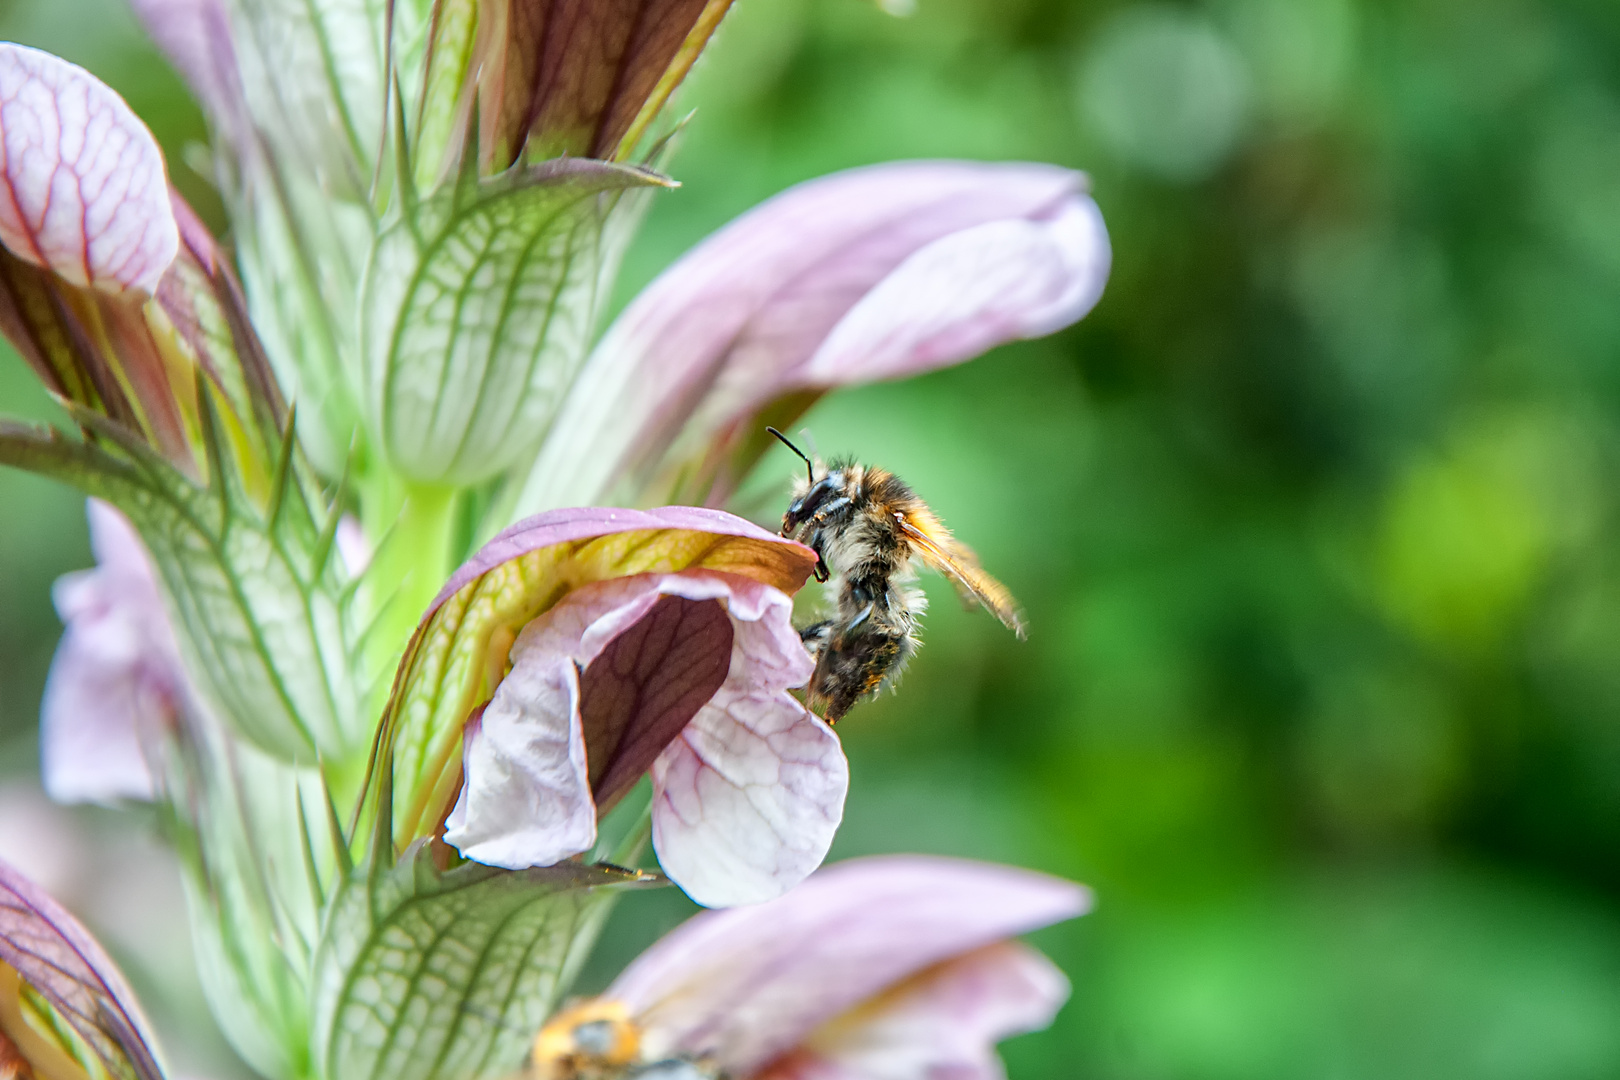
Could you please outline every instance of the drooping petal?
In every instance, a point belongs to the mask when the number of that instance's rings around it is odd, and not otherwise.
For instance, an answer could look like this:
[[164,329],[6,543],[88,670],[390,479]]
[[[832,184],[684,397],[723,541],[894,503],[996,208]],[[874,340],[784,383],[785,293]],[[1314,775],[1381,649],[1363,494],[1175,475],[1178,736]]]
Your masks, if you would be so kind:
[[49,796],[60,802],[110,802],[154,797],[154,780],[145,755],[152,741],[173,725],[187,689],[175,639],[146,550],[127,519],[111,506],[93,499],[86,502],[97,569],[66,575],[56,583],[56,603],[67,627],[51,669],[43,700],[41,743],[43,781]]
[[563,419],[548,439],[520,502],[524,510],[596,500],[615,484],[640,482],[662,463],[713,454],[714,440],[758,436],[751,418],[788,394],[812,396],[832,386],[907,375],[965,360],[1000,342],[1052,332],[1085,314],[1100,294],[1109,266],[1108,240],[1082,174],[1046,165],[915,162],[858,169],[802,184],[741,217],[682,258],[642,293],[609,329],[576,383]]
[[841,820],[848,783],[848,766],[840,742],[827,725],[782,688],[804,685],[814,667],[791,623],[791,604],[783,594],[759,589],[746,609],[740,597],[731,600],[731,612],[738,621],[731,665],[732,677],[653,764],[653,840],[663,869],[697,902],[713,907],[760,903],[784,894],[821,865]]
[[[30,1063],[34,1074],[41,1077],[85,1075],[85,1054],[108,1075],[143,1080],[163,1080],[148,1026],[124,980],[108,956],[75,918],[10,866],[0,862],[0,1040]],[[29,1022],[21,994],[24,984],[38,996],[55,1016]]]
[[643,574],[583,586],[525,627],[511,648],[511,669],[467,735],[462,796],[447,820],[445,840],[476,861],[514,868],[551,865],[594,844],[596,811],[623,793],[652,764],[654,780],[654,844],[667,874],[703,904],[749,903],[779,895],[820,864],[841,817],[848,768],[836,738],[783,688],[807,681],[814,665],[790,625],[791,601],[774,587],[729,574],[692,570],[670,575]]
[[654,765],[653,843],[664,871],[696,902],[711,907],[756,904],[782,896],[822,863],[839,825],[848,786],[848,766],[839,741],[828,726],[785,690],[721,690]]
[[[573,592],[596,583],[639,575],[669,575],[691,570],[705,570],[790,593],[801,587],[816,562],[812,551],[728,514],[685,507],[667,507],[648,512],[595,508],[559,511],[524,520],[498,535],[455,572],[428,609],[406,652],[383,722],[384,753],[377,760],[394,771],[394,835],[400,847],[433,832],[462,789],[463,730],[477,706],[496,697],[518,634]],[[478,721],[483,734],[498,730],[506,715],[501,710]],[[542,667],[556,653],[541,651],[534,661]]]
[[802,1045],[770,1065],[754,1080],[913,1080],[918,1077],[948,1077],[952,1080],[1004,1080],[1005,1072],[993,1046],[1003,1038],[1046,1028],[1070,992],[1066,977],[1037,951],[1017,943],[1002,941],[937,965],[903,982],[816,1030]]
[[70,283],[116,293],[134,289],[151,295],[178,251],[179,242],[161,151],[148,130],[115,92],[78,66],[44,52],[11,43],[0,43],[0,243],[17,257],[50,270]]
[[639,956],[604,995],[626,1003],[643,1027],[648,1060],[678,1054],[710,1058],[735,1076],[747,1077],[805,1041],[816,1029],[929,967],[1022,933],[1084,913],[1090,906],[1090,893],[1080,886],[1032,872],[951,859],[896,855],[855,860],[825,869],[785,896],[767,904],[699,915]]
[[[713,658],[694,654],[673,633],[660,633],[662,648],[640,649],[643,671],[616,672],[615,656],[602,656],[628,634],[641,637],[661,598],[696,591],[674,576],[640,575],[583,586],[525,627],[511,647],[510,669],[467,736],[462,795],[447,821],[446,841],[474,861],[511,868],[551,865],[590,848],[596,840],[597,794],[627,736],[633,745],[640,732],[627,730],[638,719],[642,726],[655,726],[662,706],[677,706],[677,724],[684,725],[722,681],[730,651],[729,623],[721,642],[720,670],[701,698],[681,711],[678,699],[639,711],[643,693],[660,698],[649,682],[668,673],[661,662],[679,652],[685,670],[714,667]],[[588,749],[581,679],[590,679],[604,703],[589,709],[595,714],[621,712],[619,725]],[[617,678],[610,683],[591,676],[600,657]]]
[[558,511],[523,520],[495,537],[454,573],[427,610],[401,664],[400,675],[382,724],[395,775],[394,831],[401,846],[434,830],[461,787],[463,727],[478,704],[494,696],[514,640],[522,629],[576,589],[598,582],[639,574],[666,574],[700,567],[796,592],[815,564],[814,553],[729,514],[683,507],[667,507],[648,512],[597,508]]

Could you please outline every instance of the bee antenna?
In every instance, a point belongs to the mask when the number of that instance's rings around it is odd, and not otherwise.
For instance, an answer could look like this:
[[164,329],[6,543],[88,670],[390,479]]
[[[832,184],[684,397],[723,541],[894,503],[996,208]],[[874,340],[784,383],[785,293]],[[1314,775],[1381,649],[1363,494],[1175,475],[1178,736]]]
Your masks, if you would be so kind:
[[765,430],[785,445],[797,456],[804,461],[807,467],[807,476],[811,484],[815,483],[813,462],[797,446],[775,427],[767,426]]

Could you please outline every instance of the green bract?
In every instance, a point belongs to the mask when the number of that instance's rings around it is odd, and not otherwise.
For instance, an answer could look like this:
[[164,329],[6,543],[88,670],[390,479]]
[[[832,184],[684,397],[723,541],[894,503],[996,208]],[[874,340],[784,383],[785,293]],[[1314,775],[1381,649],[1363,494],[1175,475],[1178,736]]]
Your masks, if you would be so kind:
[[468,485],[483,482],[533,455],[591,342],[602,284],[613,265],[602,233],[625,190],[668,183],[652,173],[590,160],[565,159],[532,169],[519,169],[483,183],[471,177],[422,203],[411,203],[376,239],[363,290],[361,336],[373,437],[394,470],[411,481]]
[[314,965],[314,1063],[319,1075],[346,1080],[431,1080],[436,1077],[482,1077],[508,1074],[570,981],[606,913],[605,901],[617,890],[658,879],[611,867],[569,865],[511,873],[469,863],[445,873],[435,869],[427,842],[419,842],[395,866],[357,868],[333,900]]

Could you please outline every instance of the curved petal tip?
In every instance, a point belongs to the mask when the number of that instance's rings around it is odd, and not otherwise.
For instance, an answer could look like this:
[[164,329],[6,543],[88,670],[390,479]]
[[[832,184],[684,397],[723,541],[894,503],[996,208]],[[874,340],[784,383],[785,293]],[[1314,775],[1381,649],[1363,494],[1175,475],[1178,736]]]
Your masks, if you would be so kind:
[[12,43],[0,43],[0,244],[25,261],[50,270],[72,284],[117,293],[134,290],[152,294],[179,250],[179,232],[173,212],[162,154],[152,134],[116,93],[82,68],[48,53]]

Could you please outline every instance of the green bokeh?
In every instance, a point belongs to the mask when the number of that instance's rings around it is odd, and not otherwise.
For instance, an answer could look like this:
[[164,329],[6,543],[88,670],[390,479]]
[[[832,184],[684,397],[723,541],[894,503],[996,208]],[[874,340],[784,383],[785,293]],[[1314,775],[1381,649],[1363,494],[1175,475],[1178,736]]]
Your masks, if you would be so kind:
[[[907,156],[1041,159],[1089,169],[1115,245],[1115,270],[1103,303],[1080,327],[918,381],[837,395],[807,419],[823,452],[852,452],[905,475],[1030,608],[1032,636],[1022,644],[933,581],[926,646],[898,695],[859,709],[842,725],[855,780],[836,855],[919,849],[1017,862],[1088,881],[1100,894],[1097,913],[1037,938],[1072,976],[1076,994],[1051,1031],[1006,1045],[1013,1077],[1224,1080],[1462,1077],[1559,1080],[1620,1075],[1620,239],[1620,6],[1609,0],[1226,0],[1168,6],[1023,0],[920,0],[915,16],[896,20],[863,0],[743,0],[685,100],[698,107],[673,170],[684,186],[658,204],[626,270],[625,297],[712,228],[778,189],[833,169]],[[26,478],[0,473],[0,745],[22,762],[56,625],[47,596],[52,575],[86,560],[77,499]],[[204,129],[116,0],[12,2],[0,31],[92,65],[146,115],[176,163]],[[625,903],[593,976],[598,982],[687,909],[669,894]],[[762,519],[776,513],[795,462],[778,452],[754,489]],[[0,367],[0,396],[13,412],[45,408],[16,363]],[[176,177],[201,199],[203,184],[177,164]]]

